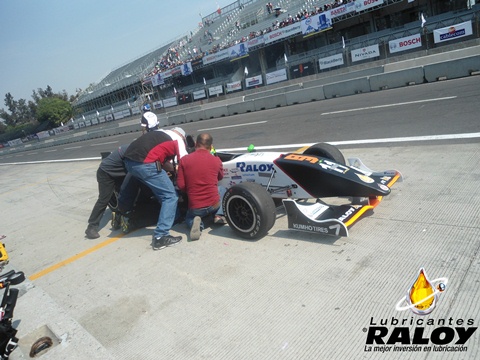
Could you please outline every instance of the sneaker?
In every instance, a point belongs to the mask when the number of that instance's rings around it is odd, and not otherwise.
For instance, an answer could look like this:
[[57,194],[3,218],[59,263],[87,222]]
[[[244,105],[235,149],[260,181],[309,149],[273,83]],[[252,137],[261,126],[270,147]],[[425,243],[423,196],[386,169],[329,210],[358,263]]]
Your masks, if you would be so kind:
[[225,217],[220,215],[215,215],[214,220],[214,224],[221,225],[227,224]]
[[153,237],[152,242],[152,246],[153,250],[159,250],[164,248],[168,246],[171,246],[176,244],[182,240],[182,237],[180,236],[175,237],[170,235],[165,235],[167,236],[157,237]]
[[113,230],[117,230],[121,228],[121,215],[118,211],[116,212],[112,212],[112,216],[111,225]]
[[194,218],[192,227],[190,231],[190,240],[193,241],[197,240],[200,238],[201,234],[201,219],[199,216],[195,216]]
[[95,239],[100,237],[100,236],[95,226],[89,225],[88,226],[85,232],[86,237],[90,239]]

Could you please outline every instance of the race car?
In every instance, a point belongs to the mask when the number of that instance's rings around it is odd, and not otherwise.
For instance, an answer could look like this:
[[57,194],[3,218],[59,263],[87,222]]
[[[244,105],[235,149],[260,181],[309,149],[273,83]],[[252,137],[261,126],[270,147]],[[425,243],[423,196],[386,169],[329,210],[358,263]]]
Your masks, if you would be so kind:
[[[279,152],[250,152],[239,154],[216,152],[222,161],[224,169],[224,178],[218,184],[227,188],[222,204],[227,222],[236,234],[247,239],[258,239],[266,235],[276,221],[276,203],[282,202],[288,218],[288,229],[335,236],[348,236],[348,228],[352,225],[363,215],[377,206],[385,196],[390,193],[392,185],[398,181],[402,181],[402,175],[398,170],[376,171],[369,169],[359,158],[351,158],[346,161],[339,149],[329,143],[317,143],[300,152],[283,153]],[[329,204],[324,200],[332,197],[349,199],[346,204]]]

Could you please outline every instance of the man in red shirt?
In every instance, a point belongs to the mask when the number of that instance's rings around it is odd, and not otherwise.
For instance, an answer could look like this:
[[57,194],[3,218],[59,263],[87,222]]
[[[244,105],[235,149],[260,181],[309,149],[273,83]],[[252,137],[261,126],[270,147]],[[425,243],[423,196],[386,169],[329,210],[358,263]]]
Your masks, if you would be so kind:
[[213,140],[210,134],[206,133],[201,133],[197,138],[194,152],[182,158],[179,165],[177,176],[177,185],[180,190],[187,193],[188,199],[188,209],[185,220],[187,227],[191,228],[190,235],[190,240],[198,240],[204,227],[202,218],[215,215],[219,216],[216,223],[225,223],[220,214],[222,214],[221,201],[217,182],[223,178],[223,166],[220,159],[210,153]]

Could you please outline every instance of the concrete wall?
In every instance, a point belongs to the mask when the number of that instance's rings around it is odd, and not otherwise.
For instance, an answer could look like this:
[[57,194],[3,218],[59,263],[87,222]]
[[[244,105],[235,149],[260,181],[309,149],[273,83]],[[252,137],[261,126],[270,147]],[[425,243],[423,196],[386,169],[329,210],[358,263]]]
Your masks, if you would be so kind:
[[374,91],[392,88],[396,88],[405,86],[409,85],[420,84],[424,82],[424,74],[423,67],[416,67],[416,68],[401,70],[375,75],[369,76],[370,87],[371,91]]

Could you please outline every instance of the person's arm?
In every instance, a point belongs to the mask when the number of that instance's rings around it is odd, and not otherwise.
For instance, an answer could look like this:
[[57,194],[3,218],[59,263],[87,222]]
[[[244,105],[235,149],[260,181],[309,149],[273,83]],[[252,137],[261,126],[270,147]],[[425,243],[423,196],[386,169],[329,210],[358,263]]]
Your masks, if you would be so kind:
[[181,162],[178,167],[177,176],[177,183],[176,181],[177,186],[181,191],[185,191],[186,186],[185,182],[184,173],[183,167]]
[[221,159],[217,157],[218,160],[220,164],[219,165],[219,170],[217,175],[217,179],[220,180],[222,180],[224,175],[223,174],[223,165]]

